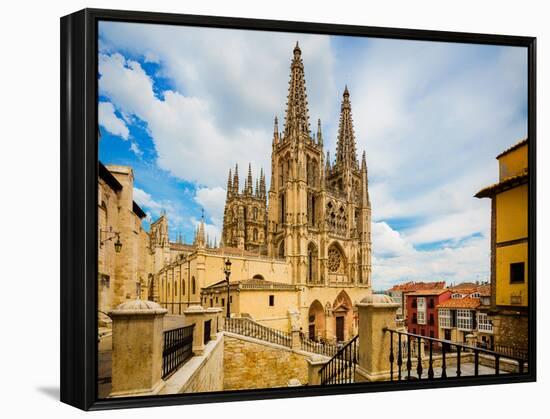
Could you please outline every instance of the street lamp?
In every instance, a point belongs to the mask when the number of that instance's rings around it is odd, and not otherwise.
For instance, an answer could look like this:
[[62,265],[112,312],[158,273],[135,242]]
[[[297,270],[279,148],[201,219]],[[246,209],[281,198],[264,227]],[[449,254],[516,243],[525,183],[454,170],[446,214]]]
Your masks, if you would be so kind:
[[[103,244],[116,238],[116,242],[114,244],[115,251],[116,253],[120,253],[122,247],[122,243],[120,240],[120,232],[113,232],[111,227],[111,229],[109,230],[100,230],[100,247],[104,246],[103,245]],[[112,234],[112,235],[101,240],[101,234],[110,234],[108,233]]]
[[230,318],[230,284],[229,280],[231,272],[231,262],[229,258],[228,257],[225,261],[225,265],[224,272],[226,277],[227,285],[227,318]]

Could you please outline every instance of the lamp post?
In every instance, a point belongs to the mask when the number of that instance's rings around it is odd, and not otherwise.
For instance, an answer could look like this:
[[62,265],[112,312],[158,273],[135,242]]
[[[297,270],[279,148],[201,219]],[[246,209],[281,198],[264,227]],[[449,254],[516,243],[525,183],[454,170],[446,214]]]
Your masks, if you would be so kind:
[[227,284],[227,318],[230,318],[230,284],[229,280],[231,271],[231,262],[229,258],[226,258],[225,263],[224,273],[225,273]]

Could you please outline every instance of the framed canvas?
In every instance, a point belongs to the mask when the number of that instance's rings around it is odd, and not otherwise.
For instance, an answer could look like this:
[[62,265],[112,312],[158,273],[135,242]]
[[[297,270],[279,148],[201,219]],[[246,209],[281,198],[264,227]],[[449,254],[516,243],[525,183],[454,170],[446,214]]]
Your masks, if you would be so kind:
[[460,33],[187,15],[88,9],[61,18],[61,401],[87,410],[526,382],[536,379],[536,165],[535,37]]

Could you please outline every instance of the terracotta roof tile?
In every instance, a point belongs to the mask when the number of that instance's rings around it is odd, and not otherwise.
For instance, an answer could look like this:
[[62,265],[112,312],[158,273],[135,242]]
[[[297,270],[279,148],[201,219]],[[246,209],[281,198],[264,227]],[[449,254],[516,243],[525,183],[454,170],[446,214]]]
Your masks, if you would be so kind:
[[445,288],[445,281],[433,282],[411,282],[413,281],[395,285],[388,291],[405,291],[409,292],[412,291],[416,291],[426,289],[441,289]]
[[424,296],[437,295],[441,295],[445,293],[450,292],[450,290],[446,289],[428,289],[424,290],[421,290],[406,294],[408,295],[406,296]]
[[477,298],[460,298],[456,299],[451,298],[437,305],[437,308],[455,308],[462,309],[460,308],[469,309],[477,309],[480,305],[480,300]]

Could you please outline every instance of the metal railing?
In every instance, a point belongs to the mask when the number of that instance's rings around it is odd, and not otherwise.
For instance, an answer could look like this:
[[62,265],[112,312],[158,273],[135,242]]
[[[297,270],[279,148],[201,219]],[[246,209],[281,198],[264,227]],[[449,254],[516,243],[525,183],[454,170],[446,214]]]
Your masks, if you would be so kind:
[[[510,357],[514,359],[521,359],[527,362],[528,358],[528,351],[525,349],[501,345],[494,345],[496,344],[491,345],[483,342],[476,342],[476,346],[479,348],[486,349],[496,352],[500,354],[504,357]],[[464,342],[461,343],[465,344]]]
[[[460,378],[463,374],[463,363],[467,363],[462,359],[465,354],[473,354],[473,373],[476,377],[480,375],[481,355],[488,359],[494,375],[501,375],[501,359],[507,359],[517,363],[517,370],[521,375],[524,371],[526,360],[518,357],[505,355],[494,351],[461,343],[423,336],[401,331],[385,328],[384,331],[390,333],[390,352],[389,356],[390,368],[390,380],[395,381],[395,372],[397,368],[397,380],[426,379],[446,378],[450,374]],[[451,360],[456,364],[454,371],[450,365]],[[436,377],[435,368],[440,369],[439,377]],[[412,367],[416,364],[416,374]]]
[[291,347],[291,338],[290,334],[285,332],[262,325],[248,318],[239,318],[225,318],[225,330],[234,333],[258,339],[288,347]]
[[192,347],[193,343],[193,333],[195,325],[192,325],[170,330],[164,332],[164,342],[163,353],[162,376],[163,379],[167,377],[175,371],[193,355]]
[[312,340],[302,335],[301,336],[301,349],[305,351],[327,356],[332,358],[338,351],[343,345],[339,345],[326,343],[317,342]]
[[353,338],[334,355],[327,364],[326,364],[320,369],[319,373],[321,377],[321,385],[336,384],[353,383],[355,378],[355,371],[358,359],[358,335]]

